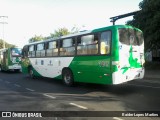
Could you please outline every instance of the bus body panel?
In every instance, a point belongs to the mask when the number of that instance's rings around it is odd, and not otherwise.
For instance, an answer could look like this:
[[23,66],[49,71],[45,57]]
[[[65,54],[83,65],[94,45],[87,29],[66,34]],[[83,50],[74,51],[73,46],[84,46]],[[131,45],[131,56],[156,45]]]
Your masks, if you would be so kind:
[[70,67],[72,70],[74,74],[75,81],[80,82],[93,83],[106,84],[110,84],[112,83],[111,78],[111,72],[110,61],[110,57],[108,57],[104,55],[105,56],[78,56],[74,58],[72,63],[71,63]]
[[38,75],[45,77],[52,78],[59,77],[57,76],[61,75],[62,71],[63,68],[68,67],[69,67],[70,64],[73,59],[73,57],[56,57],[52,58],[34,58],[30,59],[30,63],[34,69],[34,70],[38,72],[37,76],[40,76]]
[[[111,75],[110,61],[110,57],[107,58],[106,56],[100,57],[101,59],[97,58],[100,56],[96,56],[88,57],[86,60],[86,56],[80,56],[76,57],[66,57],[42,58],[33,58],[28,61],[30,61],[30,65],[34,68],[34,72],[35,76],[41,76],[51,78],[62,78],[61,76],[63,68],[70,68],[73,73],[75,81],[78,82],[98,83],[103,84],[110,84],[112,83],[111,78],[112,73]],[[28,73],[28,69],[22,69],[23,74],[24,73]],[[24,68],[23,66],[22,68]]]
[[142,79],[144,76],[144,66],[143,68],[144,60],[144,43],[142,35],[142,32],[139,30],[131,27],[127,27],[125,28],[121,28],[117,29],[118,32],[116,33],[119,33],[118,37],[119,43],[118,41],[118,46],[119,46],[117,50],[118,52],[119,58],[120,59],[116,61],[112,61],[112,64],[117,66],[117,70],[112,74],[113,80],[113,84],[118,84],[122,83],[136,79]]

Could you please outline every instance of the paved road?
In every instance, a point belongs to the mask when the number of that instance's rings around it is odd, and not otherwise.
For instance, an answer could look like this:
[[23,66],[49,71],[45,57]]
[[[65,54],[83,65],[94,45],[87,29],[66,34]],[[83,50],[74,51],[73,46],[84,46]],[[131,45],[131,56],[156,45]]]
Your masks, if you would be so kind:
[[[32,80],[26,75],[20,73],[4,72],[0,74],[0,111],[160,111],[160,79],[148,79],[131,81],[126,84],[119,85],[115,86],[107,85],[79,84],[75,87],[68,87],[63,85],[61,81],[44,78],[39,78]],[[136,118],[116,117],[108,117],[107,119],[114,120],[127,120],[134,119]],[[68,120],[72,119],[74,120],[75,118],[54,117],[52,118],[41,118],[48,120],[48,119],[55,120]],[[80,117],[76,119],[81,120],[81,119],[86,120],[90,119],[95,120],[99,119],[100,120],[102,119],[107,120],[103,117],[99,118],[94,117],[94,118],[87,117],[81,118]],[[141,119],[151,119],[142,117]],[[160,119],[158,118],[152,118],[155,119]]]

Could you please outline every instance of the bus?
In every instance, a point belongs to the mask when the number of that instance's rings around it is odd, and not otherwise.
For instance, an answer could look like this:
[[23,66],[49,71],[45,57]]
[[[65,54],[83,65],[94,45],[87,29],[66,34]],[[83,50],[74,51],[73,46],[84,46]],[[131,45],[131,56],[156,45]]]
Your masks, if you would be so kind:
[[101,84],[119,84],[127,82],[136,79],[142,79],[144,76],[144,43],[143,34],[141,30],[137,28],[131,26],[123,25],[113,25],[115,26],[110,26],[96,29],[89,31],[82,32],[65,36],[58,38],[46,40],[39,42],[31,43],[24,46],[22,50],[22,72],[28,74],[33,78],[39,76],[45,77],[49,78],[62,79],[66,85],[71,86],[76,82],[92,83]]
[[7,48],[3,49],[0,49],[0,71],[17,71],[17,72],[21,71],[21,63],[20,65],[21,59],[21,51],[23,51],[19,48]]

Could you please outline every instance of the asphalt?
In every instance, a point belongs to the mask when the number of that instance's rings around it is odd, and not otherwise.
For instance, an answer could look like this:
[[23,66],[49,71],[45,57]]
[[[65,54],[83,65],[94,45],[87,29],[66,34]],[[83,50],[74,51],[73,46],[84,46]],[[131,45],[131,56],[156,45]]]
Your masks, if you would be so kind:
[[144,79],[157,79],[158,80],[159,79],[160,81],[160,70],[153,70],[155,69],[151,70],[146,69],[145,72]]

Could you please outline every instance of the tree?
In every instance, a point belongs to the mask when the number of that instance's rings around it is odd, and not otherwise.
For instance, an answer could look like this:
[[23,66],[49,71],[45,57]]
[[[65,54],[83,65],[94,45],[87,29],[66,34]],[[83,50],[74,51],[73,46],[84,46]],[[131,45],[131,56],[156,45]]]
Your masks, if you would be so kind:
[[[15,45],[7,43],[6,41],[5,44],[6,49],[7,48],[16,47]],[[2,49],[3,48],[4,40],[0,39],[0,49]]]
[[36,42],[40,41],[44,39],[44,37],[40,35],[40,36],[35,35],[35,36],[29,39],[29,43]]
[[39,36],[35,35],[35,36],[29,39],[29,43],[36,42],[43,40],[46,40],[51,38],[55,38],[70,34],[78,33],[80,29],[81,28],[79,28],[75,26],[70,30],[69,30],[66,28],[65,27],[61,28],[58,29],[53,32],[55,33],[50,33],[50,36],[44,37],[40,36],[42,35]]
[[70,30],[66,29],[68,28],[62,27],[64,28],[59,28],[59,29],[54,31],[54,33],[51,33],[49,37],[46,38],[52,38],[59,37],[70,34],[78,33],[80,29],[81,28],[79,28],[75,26]]
[[64,27],[65,28],[58,28],[60,29],[53,31],[55,32],[50,34],[50,35],[52,38],[55,37],[59,37],[70,34],[69,30],[68,29]]
[[160,26],[160,0],[143,0],[143,1],[139,3],[139,6],[141,10],[138,14],[135,15],[133,20],[128,22],[127,24],[132,25],[141,29],[144,33],[145,43],[145,47],[146,49],[151,48],[151,49],[155,48],[153,49],[160,47],[160,28],[159,30]]

